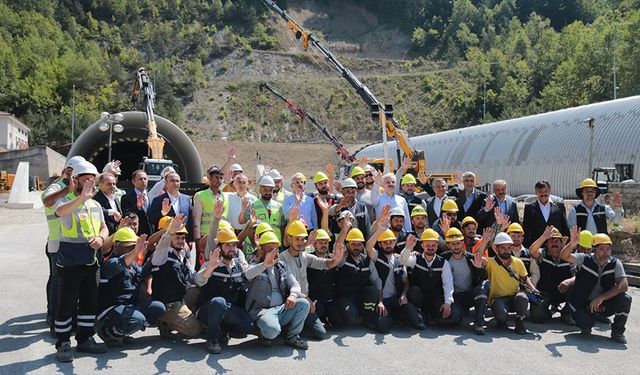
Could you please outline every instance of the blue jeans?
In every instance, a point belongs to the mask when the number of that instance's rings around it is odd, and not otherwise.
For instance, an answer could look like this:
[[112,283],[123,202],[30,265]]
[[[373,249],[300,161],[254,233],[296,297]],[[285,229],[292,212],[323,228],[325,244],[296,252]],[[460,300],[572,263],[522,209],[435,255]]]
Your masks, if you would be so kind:
[[509,311],[515,311],[517,318],[524,319],[529,304],[529,300],[526,293],[520,292],[512,296],[495,297],[491,307],[497,322],[506,322]]
[[165,305],[158,301],[140,301],[137,306],[131,305],[118,305],[109,311],[96,322],[96,330],[100,331],[101,336],[115,340],[119,340],[140,330],[144,330],[147,324],[155,324],[157,320],[165,311]]
[[310,308],[310,304],[306,298],[297,298],[296,303],[291,309],[286,309],[284,304],[262,310],[256,322],[262,336],[267,339],[274,339],[280,334],[282,327],[288,325],[288,335],[286,339],[299,335],[302,330]]
[[320,319],[317,312],[312,314],[311,313],[307,316],[304,323],[305,333],[310,335],[312,338],[322,340],[327,339],[328,337],[326,330],[324,325]]
[[237,333],[246,334],[254,332],[254,327],[253,322],[246,309],[227,302],[224,297],[215,297],[203,304],[198,313],[198,318],[207,328],[206,335],[208,340],[212,340],[221,338],[221,327],[228,331]]

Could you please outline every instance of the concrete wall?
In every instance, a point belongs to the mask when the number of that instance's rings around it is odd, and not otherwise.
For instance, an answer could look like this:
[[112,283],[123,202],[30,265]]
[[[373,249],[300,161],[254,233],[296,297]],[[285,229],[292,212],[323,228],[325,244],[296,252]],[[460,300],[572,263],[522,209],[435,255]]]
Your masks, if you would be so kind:
[[24,150],[20,150],[8,151],[0,153],[0,170],[6,170],[10,173],[15,173],[19,162],[24,161],[29,161],[29,176],[38,176],[42,182],[46,184],[51,176],[60,174],[64,166],[65,157],[47,146],[35,146]]
[[609,183],[609,193],[618,192],[622,193],[623,201],[623,206],[625,210],[626,215],[640,215],[640,182],[634,182],[632,183]]

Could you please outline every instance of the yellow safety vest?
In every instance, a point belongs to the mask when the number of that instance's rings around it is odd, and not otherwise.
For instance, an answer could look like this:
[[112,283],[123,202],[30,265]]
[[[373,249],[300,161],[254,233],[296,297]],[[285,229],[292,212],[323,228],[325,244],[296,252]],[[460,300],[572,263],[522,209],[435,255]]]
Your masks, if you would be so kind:
[[[214,210],[215,204],[215,199],[213,193],[211,189],[207,189],[196,193],[196,196],[198,196],[202,205],[202,214],[200,220],[200,235],[203,236],[208,234],[210,226],[213,221]],[[228,199],[227,195],[221,192],[223,199],[223,205],[224,209],[222,217],[223,219],[228,220],[228,212],[229,206]]]
[[[44,211],[46,216],[48,227],[48,241],[60,241],[60,223],[59,219],[55,214],[55,207],[44,207]],[[54,183],[58,185],[63,189],[66,189],[66,185],[63,181],[59,181]],[[41,195],[41,200],[44,200],[45,189]]]
[[[89,199],[82,204],[77,206],[71,214],[71,226],[67,228],[61,220],[60,225],[60,241],[67,242],[82,243],[93,237],[99,236],[102,222],[102,208],[95,200]],[[77,197],[75,193],[71,193],[64,197],[70,201]]]
[[280,227],[282,215],[282,209],[279,203],[272,199],[270,204],[271,210],[271,214],[270,216],[262,200],[258,199],[252,205],[255,210],[256,214],[258,218],[261,222],[265,222],[271,225],[275,234],[282,243],[282,237]]

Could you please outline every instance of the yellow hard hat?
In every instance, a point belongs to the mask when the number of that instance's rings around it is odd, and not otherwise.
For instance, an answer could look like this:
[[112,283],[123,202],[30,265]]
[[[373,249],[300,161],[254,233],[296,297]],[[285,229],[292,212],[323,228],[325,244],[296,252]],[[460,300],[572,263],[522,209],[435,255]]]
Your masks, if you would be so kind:
[[556,228],[553,228],[551,235],[551,238],[563,238],[563,236],[560,231]]
[[184,224],[174,233],[177,234],[188,234],[188,230],[187,230],[185,225]]
[[260,235],[261,235],[266,232],[273,232],[273,229],[270,224],[269,224],[265,222],[262,222],[258,224],[255,230],[255,234]]
[[290,223],[287,228],[286,233],[288,235],[295,237],[306,237],[307,235],[307,230],[305,226],[302,221],[298,220],[295,220]]
[[219,243],[226,243],[237,242],[239,241],[233,230],[229,228],[223,228],[225,229],[220,229],[217,234],[216,239]]
[[590,249],[592,247],[594,236],[591,232],[587,230],[584,230],[580,232],[579,239],[579,246]]
[[420,216],[428,216],[426,210],[421,206],[417,206],[413,208],[410,215],[411,217]]
[[446,212],[458,212],[459,210],[457,205],[455,201],[451,199],[448,199],[443,202],[441,211]]
[[116,231],[113,237],[113,241],[121,243],[126,242],[136,242],[138,239],[138,237],[132,228],[128,227],[122,227]]
[[420,241],[439,241],[440,237],[438,233],[434,230],[430,228],[426,228],[428,229],[425,229],[420,237]]
[[391,240],[396,240],[396,236],[395,235],[391,229],[385,229],[387,230],[383,231],[378,239],[378,242],[386,241]]
[[218,226],[218,230],[229,228],[229,229],[233,229],[231,224],[227,221],[222,219],[221,221],[220,219]]
[[278,238],[274,232],[266,232],[260,237],[258,245],[263,245],[271,243],[275,243],[279,245],[280,245],[280,242]]
[[581,200],[582,198],[582,192],[584,188],[595,188],[596,190],[596,196],[597,198],[600,194],[600,190],[597,185],[597,183],[592,179],[588,178],[581,181],[579,188],[576,189],[576,194]]
[[351,171],[350,176],[352,178],[355,176],[360,175],[364,175],[365,173],[364,169],[359,166],[355,166]]
[[611,245],[612,243],[611,239],[610,238],[607,234],[602,233],[598,233],[594,235],[593,236],[593,246],[599,246],[597,245],[607,244]]
[[509,225],[506,231],[508,233],[515,232],[520,233],[524,233],[523,227],[518,223],[513,223]]
[[318,229],[317,231],[316,240],[326,240],[331,241],[331,238],[326,230],[322,229]]
[[323,181],[327,181],[329,179],[327,175],[323,172],[321,171],[317,171],[313,178],[314,183],[318,183]]
[[158,225],[158,229],[166,229],[173,218],[169,216],[163,216],[159,221]]
[[445,240],[447,243],[450,242],[460,241],[464,239],[464,237],[461,231],[457,228],[453,227],[453,228],[448,229],[446,233]]
[[477,222],[473,217],[469,216],[467,216],[462,220],[461,224],[461,228],[464,228],[466,225],[471,224],[475,224],[477,228],[478,224]]
[[416,180],[414,176],[411,174],[407,174],[403,176],[401,180],[401,185],[410,184],[416,184]]
[[356,228],[352,228],[348,233],[345,240],[348,241],[365,242],[364,236],[362,232],[358,229]]

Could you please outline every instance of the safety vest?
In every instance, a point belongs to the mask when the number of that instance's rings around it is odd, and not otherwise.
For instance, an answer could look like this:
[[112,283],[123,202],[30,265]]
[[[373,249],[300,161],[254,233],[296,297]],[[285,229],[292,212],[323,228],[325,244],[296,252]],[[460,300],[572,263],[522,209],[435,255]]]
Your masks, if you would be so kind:
[[[44,211],[46,216],[48,227],[48,241],[60,241],[60,223],[59,219],[55,214],[55,207],[53,206],[51,207],[44,207]],[[65,189],[67,185],[63,181],[59,181],[54,183],[59,185],[61,189]],[[44,200],[46,189],[41,195],[41,200]]]
[[227,303],[235,304],[244,308],[247,286],[244,277],[244,272],[240,264],[236,259],[232,268],[228,269],[226,265],[222,263],[212,272],[211,276],[204,285],[200,287],[200,292],[196,304],[196,308],[199,309],[210,300],[215,297],[223,297]]
[[[307,268],[307,278],[309,286],[309,290],[308,297],[312,300],[317,300],[324,302],[332,301],[334,299],[335,289],[338,273],[336,268],[325,270],[318,270],[311,268]],[[322,257],[314,251],[312,254],[325,259],[329,257],[326,253],[324,257]]]
[[151,271],[152,275],[152,298],[166,304],[181,301],[186,293],[186,289],[188,285],[189,271],[187,264],[187,257],[181,260],[175,249],[171,249],[168,254],[168,258],[164,264],[158,266],[152,265]]
[[[200,232],[201,236],[206,235],[209,231],[210,226],[213,221],[214,210],[215,204],[215,199],[213,193],[210,188],[202,191],[197,192],[196,195],[199,198],[202,205],[202,215],[200,221]],[[223,214],[223,219],[228,220],[228,214],[229,204],[227,194],[221,193],[223,200],[223,205],[224,209]]]
[[[137,266],[133,265],[124,269],[109,279],[100,278],[98,288],[98,311],[103,311],[112,306],[121,305],[135,305],[138,300],[138,289],[141,282],[141,269]],[[119,258],[111,258],[108,262],[120,262]]]
[[375,262],[375,266],[378,274],[382,281],[383,289],[390,272],[393,272],[394,282],[397,297],[402,294],[403,288],[403,284],[402,279],[404,275],[404,268],[400,262],[398,261],[395,266],[392,267],[386,256],[382,250],[378,251],[378,256]]
[[[60,225],[60,238],[61,242],[81,243],[86,243],[91,238],[99,236],[102,222],[102,208],[94,199],[89,199],[82,204],[78,205],[70,215],[71,221],[71,226],[67,228],[61,220]],[[69,202],[78,196],[74,193],[70,193],[64,197]]]
[[415,285],[419,287],[424,295],[436,299],[444,297],[444,292],[442,279],[442,275],[445,259],[438,255],[436,255],[430,267],[422,254],[416,257],[416,264],[409,277],[410,285]]
[[[596,225],[597,233],[603,233],[608,234],[607,227],[607,220],[605,206],[595,203],[592,212],[593,219]],[[576,216],[577,226],[580,228],[586,228],[588,217],[588,210],[581,204],[577,204],[579,205],[574,206],[576,212]]]
[[537,289],[543,292],[556,295],[558,292],[558,286],[562,281],[572,277],[571,270],[571,264],[561,259],[555,259],[551,256],[545,248],[544,255],[539,262],[540,278],[537,284]]
[[592,253],[590,256],[586,257],[576,276],[574,288],[569,299],[570,308],[574,311],[577,309],[585,307],[589,302],[590,295],[598,282],[601,286],[602,292],[606,292],[615,286],[615,271],[616,265],[619,260],[615,258],[611,258],[609,262],[605,265],[600,274],[600,267]]
[[360,258],[358,262],[350,255],[348,255],[343,265],[338,270],[336,285],[336,291],[338,295],[345,296],[359,295],[361,289],[372,284],[370,280],[371,269],[370,258],[363,255]]
[[284,201],[285,197],[285,194],[283,190],[281,189],[278,193],[274,194],[274,195],[272,199],[276,201],[280,204],[282,205]]
[[268,212],[264,203],[259,199],[254,202],[252,206],[255,210],[257,216],[260,221],[270,224],[274,232],[280,241],[282,242],[282,237],[280,227],[281,220],[282,214],[282,210],[281,205],[277,202],[273,200],[270,201],[271,209],[271,216]]

